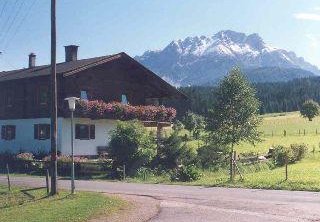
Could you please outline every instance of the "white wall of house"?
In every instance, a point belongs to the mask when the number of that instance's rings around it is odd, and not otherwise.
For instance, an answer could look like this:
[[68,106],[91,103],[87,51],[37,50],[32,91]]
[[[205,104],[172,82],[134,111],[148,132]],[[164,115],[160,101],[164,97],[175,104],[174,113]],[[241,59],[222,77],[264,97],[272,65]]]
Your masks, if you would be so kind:
[[[110,131],[114,129],[116,125],[116,120],[110,120],[106,119],[98,120],[94,120],[83,118],[74,118],[74,124],[95,124],[95,139],[86,140],[74,139],[74,151],[75,155],[97,155],[97,146],[107,146],[110,140]],[[63,119],[62,130],[63,134],[61,138],[61,151],[63,154],[70,155],[71,153],[71,122],[70,118],[66,119]],[[75,135],[75,130],[74,133]]]
[[[39,150],[41,150],[49,152],[51,147],[50,143],[50,139],[44,140],[38,140],[34,139],[34,124],[50,124],[50,118],[40,118],[38,119],[28,119],[6,120],[0,120],[0,132],[3,125],[16,125],[16,136],[14,140],[3,140],[0,136],[0,152],[7,151],[14,153],[20,152],[21,150],[27,152],[36,152]],[[95,124],[95,139],[85,140],[74,139],[75,149],[75,155],[97,155],[97,146],[106,146],[110,140],[110,131],[115,128],[116,120],[94,120],[82,118],[74,118],[74,124]],[[71,154],[71,133],[70,118],[58,118],[58,149],[62,154],[69,155]]]
[[[11,140],[5,140],[0,137],[0,152],[7,151],[15,153],[22,151],[28,152],[29,151],[37,152],[39,150],[49,152],[51,146],[50,143],[50,139],[46,140],[38,140],[34,139],[34,124],[50,124],[50,118],[39,118],[37,119],[26,119],[4,120],[0,120],[0,131],[3,125],[12,125],[16,126],[16,135],[15,139]],[[58,125],[62,124],[62,118],[58,118]],[[59,137],[62,133],[58,131]]]

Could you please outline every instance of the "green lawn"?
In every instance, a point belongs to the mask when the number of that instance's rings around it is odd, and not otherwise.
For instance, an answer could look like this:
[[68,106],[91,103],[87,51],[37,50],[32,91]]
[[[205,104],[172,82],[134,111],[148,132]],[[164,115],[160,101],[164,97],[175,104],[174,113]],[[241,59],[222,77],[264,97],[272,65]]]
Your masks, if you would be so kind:
[[[262,116],[263,120],[259,130],[263,133],[262,142],[258,143],[254,146],[247,143],[243,143],[237,146],[236,150],[238,154],[251,152],[260,154],[264,154],[268,152],[269,148],[275,145],[289,145],[295,143],[306,143],[309,147],[309,152],[304,160],[288,166],[289,179],[285,182],[285,167],[271,169],[267,163],[243,167],[240,166],[245,179],[241,181],[238,175],[234,183],[229,182],[228,168],[212,171],[206,170],[202,172],[203,176],[200,180],[181,184],[188,185],[220,186],[275,189],[300,190],[320,191],[320,149],[319,145],[320,141],[320,117],[316,118],[311,122],[301,117],[297,111],[292,113],[270,114]],[[173,184],[170,180],[169,175],[164,175],[160,177],[154,176],[149,176],[146,181],[139,178],[134,178],[133,181],[138,182],[163,183]],[[196,149],[198,142],[194,140],[187,143],[191,146]],[[286,131],[286,136],[283,135],[285,129]],[[315,148],[315,152],[310,152]],[[304,136],[304,130],[306,134]]]
[[124,201],[113,197],[108,197],[100,193],[84,192],[79,192],[73,196],[66,192],[61,192],[55,197],[46,197],[46,189],[30,190],[24,190],[15,187],[10,193],[5,186],[0,185],[0,221],[11,222],[38,222],[42,221],[51,222],[62,222],[85,221],[96,216],[107,215],[115,212],[126,204]]
[[245,180],[240,180],[240,176],[237,176],[236,181],[232,183],[229,180],[228,170],[213,171],[215,172],[205,171],[203,172],[204,176],[200,180],[189,183],[191,185],[218,186],[238,187],[255,188],[274,189],[297,190],[320,191],[320,153],[314,155],[309,153],[309,156],[303,160],[295,164],[288,165],[288,180],[285,180],[285,168],[283,167],[273,169],[269,169],[268,167],[263,164],[260,164],[261,169],[255,172],[254,167],[248,167],[241,170]]
[[[301,117],[298,112],[291,112],[293,113],[270,114],[263,116],[263,121],[260,130],[263,133],[262,138],[263,141],[255,146],[247,143],[243,143],[236,147],[237,152],[239,153],[254,152],[262,154],[267,152],[269,148],[275,145],[289,145],[293,143],[304,143],[308,145],[311,150],[314,148],[319,151],[320,151],[319,145],[320,141],[320,117],[315,118],[313,121],[309,121],[306,119]],[[286,136],[284,136],[284,129],[286,132]],[[304,130],[306,134],[304,136]]]

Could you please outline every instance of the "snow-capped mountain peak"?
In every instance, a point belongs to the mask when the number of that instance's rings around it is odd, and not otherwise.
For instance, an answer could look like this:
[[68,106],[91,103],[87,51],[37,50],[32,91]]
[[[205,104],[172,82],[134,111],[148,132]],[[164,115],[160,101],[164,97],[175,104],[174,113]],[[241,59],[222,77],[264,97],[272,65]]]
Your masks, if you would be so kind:
[[195,80],[197,85],[202,82],[214,81],[222,76],[231,68],[236,65],[246,69],[269,67],[289,68],[302,69],[318,74],[319,72],[318,68],[306,62],[301,57],[297,57],[295,53],[274,47],[265,43],[261,37],[256,33],[248,35],[242,33],[229,30],[225,30],[217,33],[210,37],[202,36],[188,37],[184,39],[174,40],[162,50],[156,51],[147,51],[141,56],[137,56],[136,59],[143,63],[161,76],[168,78],[181,84],[193,84]]

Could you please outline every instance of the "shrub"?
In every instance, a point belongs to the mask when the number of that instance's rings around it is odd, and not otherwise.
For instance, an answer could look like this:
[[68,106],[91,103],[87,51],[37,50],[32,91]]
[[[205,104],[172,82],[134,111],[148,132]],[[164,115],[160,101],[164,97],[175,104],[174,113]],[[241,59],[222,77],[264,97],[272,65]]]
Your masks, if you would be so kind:
[[180,164],[187,165],[192,164],[196,162],[197,152],[193,149],[188,146],[178,134],[178,131],[174,131],[168,138],[164,138],[160,143],[157,154],[157,157],[155,163],[156,165],[161,166],[165,169],[172,169],[177,168]]
[[184,129],[184,125],[181,121],[177,120],[178,121],[174,121],[176,122],[174,123],[172,128],[174,129],[172,130],[179,131],[180,131]]
[[115,129],[111,134],[111,140],[109,146],[109,151],[110,157],[114,160],[113,164],[113,168],[121,167],[126,164],[127,174],[130,175],[134,175],[137,169],[150,163],[156,154],[156,145],[155,138],[150,135],[140,122],[136,121],[130,121],[128,122],[118,122],[118,123]]
[[223,165],[228,164],[228,161],[226,161],[230,152],[230,150],[226,147],[222,145],[216,144],[208,144],[210,145],[203,146],[198,149],[198,161],[199,163],[203,168],[216,167],[218,168]]
[[308,150],[308,148],[306,144],[291,144],[290,146],[291,148],[296,161],[298,161],[302,160],[305,156]]
[[194,166],[196,165],[191,165],[185,166],[183,165],[178,168],[172,171],[171,178],[172,181],[179,181],[183,182],[194,181],[200,179],[202,175],[199,170]]
[[291,163],[295,163],[295,162],[300,160],[304,158],[306,153],[307,153],[308,148],[307,147],[305,144],[292,144],[288,147],[287,147],[279,145],[275,147],[274,148],[273,154],[273,158],[275,165],[280,166],[281,166],[285,165],[286,161],[286,157],[287,159],[289,164]]
[[[72,162],[72,157],[68,155],[58,155],[57,160],[60,163],[68,163]],[[75,156],[77,157],[74,157],[74,162],[77,163],[84,163],[89,161],[88,158],[83,157],[79,156]],[[44,161],[49,161],[51,160],[51,156],[47,156],[42,159]]]
[[0,172],[6,168],[6,164],[10,164],[11,167],[12,164],[10,163],[14,163],[15,159],[16,159],[14,154],[9,150],[5,150],[5,151],[0,152]]
[[38,160],[40,160],[47,156],[48,155],[48,151],[47,151],[44,149],[41,148],[39,149],[34,153],[32,154],[34,154],[34,158]]
[[33,161],[34,159],[34,155],[32,153],[28,153],[27,152],[23,153],[20,153],[16,155],[17,160],[29,161]]

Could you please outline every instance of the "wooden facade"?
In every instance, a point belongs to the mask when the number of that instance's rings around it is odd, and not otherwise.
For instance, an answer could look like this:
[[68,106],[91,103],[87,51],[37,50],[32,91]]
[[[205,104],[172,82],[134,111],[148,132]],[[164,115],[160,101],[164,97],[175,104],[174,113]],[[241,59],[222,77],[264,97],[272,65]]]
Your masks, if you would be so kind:
[[[122,95],[126,95],[129,103],[133,105],[145,105],[153,101],[160,101],[169,98],[186,98],[183,94],[137,62],[123,52],[108,59],[85,66],[81,65],[66,71],[62,70],[58,75],[58,116],[64,117],[64,106],[66,106],[64,98],[71,96],[80,97],[80,91],[86,91],[89,100],[102,100],[106,102],[117,101],[121,101]],[[49,85],[50,81],[50,74],[28,76],[28,72],[21,72],[19,78],[2,80],[0,74],[0,119],[17,119],[46,118],[50,116],[50,89]]]

